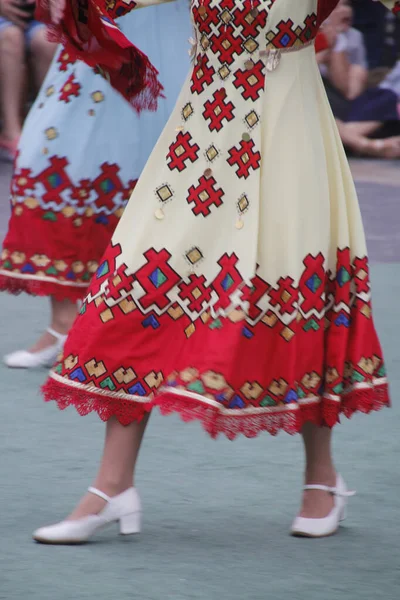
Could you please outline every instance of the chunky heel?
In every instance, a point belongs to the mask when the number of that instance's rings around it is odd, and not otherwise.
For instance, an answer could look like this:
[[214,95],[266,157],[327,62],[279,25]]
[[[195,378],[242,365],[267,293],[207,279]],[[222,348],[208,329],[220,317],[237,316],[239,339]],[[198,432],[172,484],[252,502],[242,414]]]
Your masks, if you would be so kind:
[[342,509],[341,513],[339,517],[339,519],[341,522],[345,520],[347,517],[347,507],[345,504]]
[[141,527],[141,512],[135,512],[121,517],[119,522],[120,526],[120,535],[128,535],[140,533]]

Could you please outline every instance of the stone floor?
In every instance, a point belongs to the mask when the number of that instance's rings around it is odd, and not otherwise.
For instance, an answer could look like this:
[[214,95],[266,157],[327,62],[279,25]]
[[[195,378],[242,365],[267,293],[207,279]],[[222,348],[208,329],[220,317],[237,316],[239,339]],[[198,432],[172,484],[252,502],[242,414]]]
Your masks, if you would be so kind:
[[[386,353],[395,408],[370,416],[356,416],[336,429],[335,442],[337,464],[358,495],[351,501],[348,520],[337,536],[321,540],[291,539],[286,533],[297,508],[301,481],[302,459],[300,439],[282,434],[274,439],[265,434],[254,440],[210,441],[196,424],[182,424],[178,418],[154,416],[144,445],[138,477],[145,508],[144,532],[139,538],[119,539],[112,530],[100,534],[92,543],[81,547],[50,547],[35,545],[29,537],[34,527],[63,518],[91,480],[102,443],[103,426],[95,416],[81,418],[71,409],[63,413],[42,403],[38,390],[47,373],[12,371],[0,366],[2,392],[0,474],[0,600],[128,600],[359,600],[398,600],[400,580],[399,549],[399,498],[400,414],[396,391],[400,391],[399,318],[396,311],[400,294],[399,165],[358,161],[352,165],[357,182],[373,265],[372,273],[376,321]],[[0,353],[29,344],[46,324],[47,300],[8,296],[0,295],[1,332]],[[8,216],[7,193],[8,169],[0,166],[0,229],[3,236]]]

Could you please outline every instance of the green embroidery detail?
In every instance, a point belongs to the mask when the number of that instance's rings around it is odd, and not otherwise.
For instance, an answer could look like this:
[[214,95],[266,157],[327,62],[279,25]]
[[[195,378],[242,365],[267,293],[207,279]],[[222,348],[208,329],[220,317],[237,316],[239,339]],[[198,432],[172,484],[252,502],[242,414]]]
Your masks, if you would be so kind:
[[106,377],[105,379],[100,382],[100,387],[103,389],[107,388],[112,391],[113,391],[117,388],[116,387],[111,378],[112,377]]
[[3,268],[5,269],[9,269],[11,270],[13,265],[12,264],[9,260],[6,260],[3,264]]
[[220,319],[216,319],[209,325],[210,329],[221,329],[223,327],[222,323]]
[[260,406],[263,407],[272,406],[276,406],[276,402],[269,396],[267,396],[260,401]]
[[384,365],[382,365],[379,369],[377,374],[378,374],[379,377],[385,377],[387,374],[386,369]]
[[42,218],[45,220],[55,222],[57,221],[57,216],[54,212],[50,211],[47,211],[43,216]]
[[188,386],[188,390],[196,393],[203,394],[205,391],[205,389],[201,381],[202,380],[196,380],[196,381],[189,384]]
[[311,330],[318,331],[320,328],[319,324],[314,320],[316,319],[311,319],[303,326],[304,332],[305,330],[307,332]]
[[57,270],[54,266],[49,267],[46,271],[46,274],[51,275],[57,275],[58,271]]
[[60,363],[56,365],[53,370],[58,374],[61,374],[62,372],[62,364]]
[[355,382],[363,382],[365,379],[365,377],[358,372],[356,371],[354,371],[352,375],[352,381]]
[[81,313],[81,315],[85,313],[87,308],[87,307],[86,303],[83,303],[79,312],[80,315]]
[[337,395],[340,395],[343,391],[344,387],[343,383],[339,383],[333,388],[333,392]]
[[297,394],[299,398],[303,398],[306,397],[306,393],[299,387],[298,389],[297,387]]

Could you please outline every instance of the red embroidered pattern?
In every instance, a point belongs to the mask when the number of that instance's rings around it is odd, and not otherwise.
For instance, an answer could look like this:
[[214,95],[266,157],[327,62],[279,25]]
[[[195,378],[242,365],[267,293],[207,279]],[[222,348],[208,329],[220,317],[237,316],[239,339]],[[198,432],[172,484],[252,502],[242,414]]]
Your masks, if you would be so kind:
[[[26,292],[35,295],[51,295],[60,300],[68,298],[74,301],[84,296],[92,276],[96,271],[99,261],[122,214],[124,206],[137,182],[133,180],[124,183],[119,176],[119,166],[106,163],[100,165],[100,172],[93,180],[87,179],[73,183],[68,173],[68,160],[64,157],[53,156],[48,159],[48,164],[39,174],[25,168],[15,171],[11,182],[12,214],[0,261],[0,289],[16,294]],[[69,197],[78,202],[71,203]],[[29,230],[29,240],[25,232]]]
[[[82,321],[78,320],[67,342],[63,358],[45,389],[46,399],[56,399],[61,409],[73,403],[82,415],[95,409],[104,420],[115,414],[125,425],[158,405],[163,413],[178,412],[185,420],[198,418],[213,437],[222,432],[232,439],[240,433],[251,437],[264,430],[275,433],[280,429],[293,433],[299,431],[306,420],[333,427],[341,413],[350,416],[356,411],[369,412],[389,404],[384,364],[371,317],[369,298],[368,268],[366,259],[356,259],[351,265],[349,248],[338,251],[335,275],[324,270],[321,255],[305,257],[303,274],[297,286],[291,277],[283,276],[273,285],[255,277],[252,288],[244,287],[236,256],[225,255],[219,260],[220,271],[214,281],[207,283],[204,277],[193,274],[184,283],[170,266],[170,255],[166,250],[145,252],[146,264],[135,273],[129,275],[125,265],[115,268],[120,247],[110,248],[99,268],[86,301],[82,307]],[[100,327],[105,329],[94,345],[86,343],[82,351],[81,337]],[[232,297],[240,297],[241,292],[250,305],[248,316],[232,304]],[[114,350],[111,354],[108,335],[112,336]],[[136,344],[132,344],[129,332],[135,332]],[[179,292],[172,301],[171,294],[175,288]],[[313,294],[314,302],[311,307],[309,294]],[[145,294],[137,291],[138,283]]]

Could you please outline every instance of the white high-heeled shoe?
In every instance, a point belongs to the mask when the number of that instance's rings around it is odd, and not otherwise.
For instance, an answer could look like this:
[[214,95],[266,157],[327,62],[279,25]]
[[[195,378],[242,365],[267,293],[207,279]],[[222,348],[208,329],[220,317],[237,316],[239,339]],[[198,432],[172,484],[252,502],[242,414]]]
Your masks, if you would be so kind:
[[108,496],[96,488],[90,487],[87,490],[105,500],[107,504],[104,509],[97,514],[91,515],[75,520],[65,520],[54,525],[43,527],[36,530],[33,534],[33,539],[39,543],[64,545],[81,544],[87,542],[96,532],[110,524],[115,522],[119,522],[120,534],[125,535],[135,534],[140,532],[141,524],[141,504],[139,494],[133,486],[117,496],[111,497]]
[[4,363],[11,368],[36,368],[45,367],[49,368],[53,366],[56,361],[58,356],[62,350],[67,337],[67,335],[60,334],[51,328],[47,328],[47,330],[52,336],[56,338],[56,342],[40,351],[36,352],[30,352],[26,350],[19,350],[4,356]]
[[292,525],[291,531],[291,535],[302,537],[324,537],[334,534],[338,529],[340,524],[346,517],[346,512],[347,498],[355,495],[356,491],[348,491],[345,483],[340,474],[337,474],[336,487],[331,487],[323,485],[313,484],[304,486],[305,490],[317,489],[329,492],[334,496],[334,506],[330,513],[325,518],[314,518],[296,517]]

